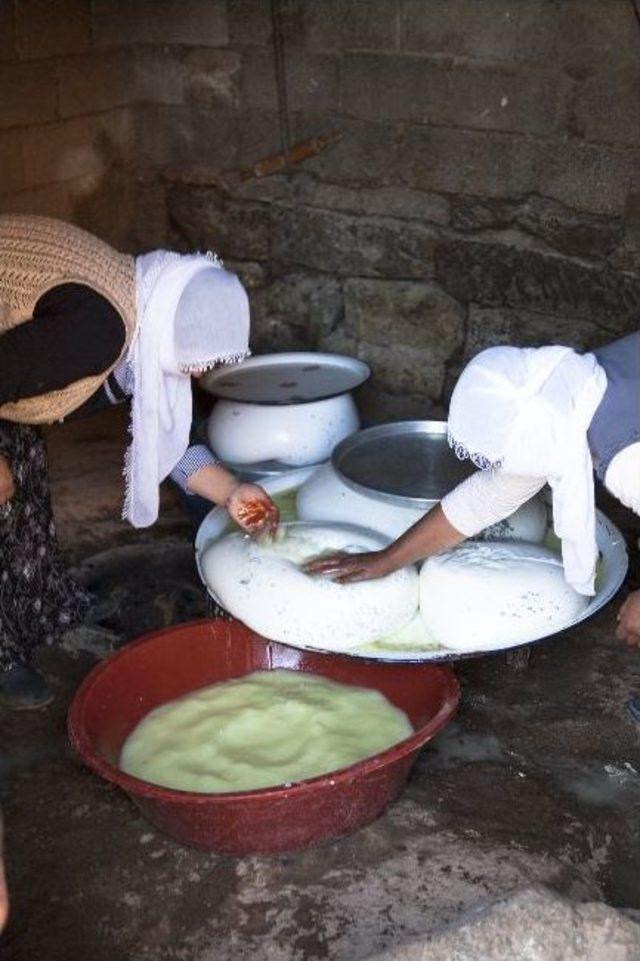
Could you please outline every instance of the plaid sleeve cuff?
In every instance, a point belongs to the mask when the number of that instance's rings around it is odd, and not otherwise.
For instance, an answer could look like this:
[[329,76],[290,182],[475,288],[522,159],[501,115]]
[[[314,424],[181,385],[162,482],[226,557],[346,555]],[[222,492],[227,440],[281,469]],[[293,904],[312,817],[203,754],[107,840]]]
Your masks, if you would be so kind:
[[219,461],[207,446],[200,444],[196,444],[189,447],[170,475],[171,479],[187,494],[193,494],[188,489],[188,481],[191,475],[204,467],[216,465]]

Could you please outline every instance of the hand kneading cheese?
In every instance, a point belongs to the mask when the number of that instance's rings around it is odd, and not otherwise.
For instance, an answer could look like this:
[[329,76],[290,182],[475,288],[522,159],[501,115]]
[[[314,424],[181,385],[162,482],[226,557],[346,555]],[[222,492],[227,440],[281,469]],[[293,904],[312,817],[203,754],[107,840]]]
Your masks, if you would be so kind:
[[431,558],[423,565],[420,576],[420,609],[428,634],[444,646],[459,652],[499,649],[543,637],[569,626],[588,605],[588,598],[579,594],[565,582],[561,558],[546,547],[512,542],[469,542],[451,551]]
[[418,575],[414,568],[403,569],[379,580],[343,585],[338,584],[325,577],[307,575],[299,568],[307,562],[320,556],[339,551],[353,553],[381,549],[387,542],[384,538],[346,525],[294,524],[281,526],[282,536],[267,543],[256,542],[241,534],[228,535],[208,548],[203,557],[203,571],[208,585],[225,608],[255,631],[270,639],[293,644],[338,651],[347,650],[399,629],[411,620],[418,608]]

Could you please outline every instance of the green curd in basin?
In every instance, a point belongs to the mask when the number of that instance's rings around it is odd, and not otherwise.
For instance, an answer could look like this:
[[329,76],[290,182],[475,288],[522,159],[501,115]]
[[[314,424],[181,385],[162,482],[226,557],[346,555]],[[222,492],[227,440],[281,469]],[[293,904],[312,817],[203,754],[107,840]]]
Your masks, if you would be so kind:
[[119,764],[124,772],[152,783],[180,790],[208,793],[247,791],[300,781],[343,768],[380,752],[411,735],[414,730],[407,716],[377,691],[339,683],[320,676],[287,670],[258,671],[244,677],[207,686],[152,710],[125,740]]

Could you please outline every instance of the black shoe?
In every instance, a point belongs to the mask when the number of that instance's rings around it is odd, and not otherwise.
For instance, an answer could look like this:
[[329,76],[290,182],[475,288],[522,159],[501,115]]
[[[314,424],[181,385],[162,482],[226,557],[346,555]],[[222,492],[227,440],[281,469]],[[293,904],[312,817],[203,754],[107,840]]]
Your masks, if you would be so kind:
[[13,710],[33,710],[43,707],[51,702],[54,695],[40,674],[28,665],[19,665],[9,670],[0,673],[0,705]]

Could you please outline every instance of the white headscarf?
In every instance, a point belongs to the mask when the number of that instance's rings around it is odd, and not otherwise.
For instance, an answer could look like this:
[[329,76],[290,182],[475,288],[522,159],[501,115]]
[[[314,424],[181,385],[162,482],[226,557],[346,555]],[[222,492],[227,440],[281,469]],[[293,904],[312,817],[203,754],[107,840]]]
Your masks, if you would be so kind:
[[131,442],[125,458],[126,493],[123,514],[135,527],[147,527],[157,519],[159,506],[159,484],[176,466],[188,447],[192,418],[191,372],[203,371],[218,364],[238,362],[248,355],[249,309],[246,292],[237,277],[224,269],[218,260],[208,255],[181,255],[165,251],[156,251],[136,259],[136,281],[138,329],[128,357],[132,377]]
[[566,579],[580,593],[593,595],[597,555],[594,496],[593,467],[587,439],[587,429],[606,388],[606,375],[592,354],[579,355],[570,348],[551,346],[537,349],[498,347],[485,350],[470,362],[463,372],[452,395],[448,425],[450,444],[460,458],[470,457],[480,469],[502,469],[506,473],[534,477],[545,477],[552,490],[554,531],[562,541],[562,553]]

